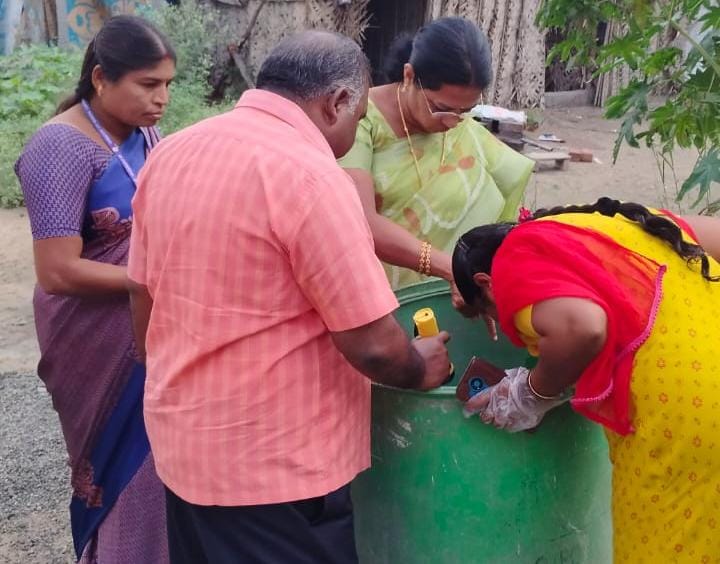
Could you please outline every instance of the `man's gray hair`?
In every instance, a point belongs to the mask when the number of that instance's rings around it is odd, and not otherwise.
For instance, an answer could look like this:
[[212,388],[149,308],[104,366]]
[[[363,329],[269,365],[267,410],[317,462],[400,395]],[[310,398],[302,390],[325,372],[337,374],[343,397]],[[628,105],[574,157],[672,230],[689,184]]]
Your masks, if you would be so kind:
[[309,101],[327,95],[340,88],[346,88],[350,94],[350,110],[354,111],[370,81],[370,68],[368,60],[357,43],[342,34],[319,31],[306,31],[289,37],[281,41],[271,52],[262,64],[257,79],[257,88],[273,91],[299,101]]

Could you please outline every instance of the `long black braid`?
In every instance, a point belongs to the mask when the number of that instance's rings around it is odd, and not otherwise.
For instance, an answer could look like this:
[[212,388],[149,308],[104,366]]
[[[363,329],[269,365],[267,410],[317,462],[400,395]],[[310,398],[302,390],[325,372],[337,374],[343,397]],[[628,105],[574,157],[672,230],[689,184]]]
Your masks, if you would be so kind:
[[560,206],[548,209],[537,210],[533,215],[533,219],[569,213],[591,213],[598,212],[607,217],[613,217],[618,214],[640,225],[645,232],[666,242],[676,253],[690,264],[699,262],[701,266],[701,274],[707,280],[713,282],[720,282],[720,276],[710,276],[710,266],[708,257],[704,250],[701,246],[683,240],[681,229],[672,221],[666,217],[654,214],[645,207],[639,204],[629,202],[625,203],[602,196],[594,205],[580,205]]

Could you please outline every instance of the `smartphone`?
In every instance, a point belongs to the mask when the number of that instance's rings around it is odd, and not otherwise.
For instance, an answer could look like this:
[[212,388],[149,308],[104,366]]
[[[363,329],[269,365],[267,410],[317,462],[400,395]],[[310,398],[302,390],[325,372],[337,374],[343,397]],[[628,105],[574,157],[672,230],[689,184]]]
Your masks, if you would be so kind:
[[456,388],[456,397],[460,402],[465,402],[475,395],[492,386],[500,382],[505,376],[504,370],[486,361],[476,357],[472,357],[465,371]]

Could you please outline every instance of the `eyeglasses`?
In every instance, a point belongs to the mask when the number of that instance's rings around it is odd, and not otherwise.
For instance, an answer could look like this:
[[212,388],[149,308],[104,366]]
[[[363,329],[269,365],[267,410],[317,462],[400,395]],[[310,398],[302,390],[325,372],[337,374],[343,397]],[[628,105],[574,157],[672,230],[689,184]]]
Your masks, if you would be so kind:
[[431,107],[430,102],[426,95],[420,79],[418,77],[418,83],[423,97],[426,103],[429,114],[434,119],[440,122],[449,129],[456,127],[460,122],[467,118],[472,116],[471,112],[436,111],[433,111]]

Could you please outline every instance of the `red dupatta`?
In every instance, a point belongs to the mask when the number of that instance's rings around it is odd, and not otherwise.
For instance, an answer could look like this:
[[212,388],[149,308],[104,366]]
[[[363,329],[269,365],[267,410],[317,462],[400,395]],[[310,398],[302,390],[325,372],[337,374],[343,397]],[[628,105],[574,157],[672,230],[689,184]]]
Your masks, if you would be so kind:
[[514,228],[503,242],[493,260],[491,276],[494,296],[502,329],[517,346],[524,346],[514,323],[514,315],[523,308],[551,298],[568,297],[587,299],[602,307],[607,316],[607,338],[604,347],[583,373],[577,383],[571,404],[576,411],[622,435],[633,432],[630,414],[630,382],[635,352],[646,340],[651,332],[662,295],[661,283],[666,267],[622,247],[607,236],[592,230],[548,220],[523,223]]

